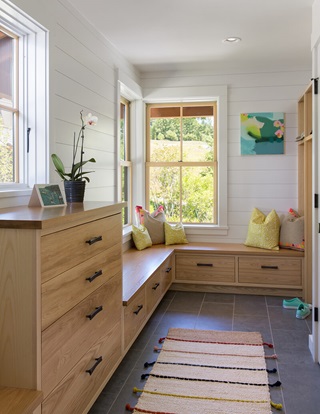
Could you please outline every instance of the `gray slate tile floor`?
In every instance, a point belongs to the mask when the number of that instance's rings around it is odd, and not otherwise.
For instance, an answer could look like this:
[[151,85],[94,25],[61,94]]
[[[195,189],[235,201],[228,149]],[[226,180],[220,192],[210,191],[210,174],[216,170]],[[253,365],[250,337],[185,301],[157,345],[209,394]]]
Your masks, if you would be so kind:
[[304,320],[295,319],[295,310],[282,309],[282,297],[239,295],[208,293],[178,292],[169,291],[159,305],[154,313],[89,412],[89,414],[128,414],[124,407],[128,403],[134,406],[137,401],[137,397],[132,391],[133,387],[143,388],[144,382],[140,378],[141,374],[145,372],[144,363],[148,361],[155,361],[157,354],[153,353],[153,348],[158,342],[158,338],[166,336],[169,327],[177,327],[195,329],[229,330],[240,331],[258,331],[262,334],[264,341],[274,343],[274,350],[265,350],[266,354],[277,353],[278,360],[267,360],[267,368],[277,367],[278,371],[274,378],[279,379],[283,384],[279,389],[270,388],[271,399],[275,402],[284,404],[282,411],[272,411],[285,414],[320,414],[320,365],[313,362],[308,346],[308,337],[311,331],[311,316]]

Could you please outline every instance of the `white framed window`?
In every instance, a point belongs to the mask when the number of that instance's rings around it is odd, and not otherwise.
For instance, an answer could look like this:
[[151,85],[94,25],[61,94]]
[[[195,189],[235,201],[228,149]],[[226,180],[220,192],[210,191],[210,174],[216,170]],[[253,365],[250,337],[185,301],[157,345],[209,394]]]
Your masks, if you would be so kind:
[[6,59],[0,67],[1,75],[5,73],[10,85],[0,84],[0,135],[1,145],[11,146],[12,151],[7,155],[7,166],[8,174],[0,176],[0,197],[17,196],[30,193],[31,189],[35,183],[48,183],[48,177],[48,43],[48,31],[34,20],[10,2],[4,0],[0,0],[0,48],[6,49]]
[[121,201],[126,202],[127,206],[123,210],[123,226],[126,226],[132,224],[132,170],[131,153],[130,130],[130,101],[121,96],[120,103],[120,111],[119,109],[120,117],[120,171]]

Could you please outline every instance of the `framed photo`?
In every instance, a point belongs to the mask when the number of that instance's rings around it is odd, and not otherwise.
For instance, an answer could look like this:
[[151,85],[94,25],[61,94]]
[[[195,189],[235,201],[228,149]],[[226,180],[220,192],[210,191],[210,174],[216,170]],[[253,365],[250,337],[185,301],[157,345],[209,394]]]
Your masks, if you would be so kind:
[[29,203],[30,208],[32,206],[45,207],[43,208],[50,207],[58,207],[65,206],[66,202],[64,193],[58,184],[36,184],[33,189]]

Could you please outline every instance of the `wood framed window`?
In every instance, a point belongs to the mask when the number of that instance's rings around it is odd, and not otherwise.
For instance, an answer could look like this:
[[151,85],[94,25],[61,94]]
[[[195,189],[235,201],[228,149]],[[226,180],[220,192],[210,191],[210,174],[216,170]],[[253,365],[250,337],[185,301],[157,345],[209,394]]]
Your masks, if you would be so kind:
[[187,103],[147,104],[147,138],[146,171],[146,203],[150,211],[154,211],[160,205],[164,206],[167,220],[171,222],[181,222],[187,224],[217,224],[217,162],[217,102],[191,102]]
[[131,206],[132,202],[132,166],[130,154],[130,103],[126,98],[121,97],[120,102],[120,169],[121,201],[127,202],[127,206],[123,210],[123,226],[131,224],[132,220]]

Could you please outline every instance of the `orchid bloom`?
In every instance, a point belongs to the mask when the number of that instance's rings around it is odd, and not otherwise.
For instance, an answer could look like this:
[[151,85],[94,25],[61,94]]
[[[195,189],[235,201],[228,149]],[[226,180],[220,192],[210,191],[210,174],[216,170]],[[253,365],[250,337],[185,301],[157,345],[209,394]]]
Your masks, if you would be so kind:
[[92,113],[88,113],[88,114],[85,118],[85,124],[91,126],[93,126],[97,124],[98,120],[97,116],[93,116]]

